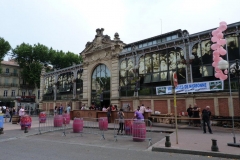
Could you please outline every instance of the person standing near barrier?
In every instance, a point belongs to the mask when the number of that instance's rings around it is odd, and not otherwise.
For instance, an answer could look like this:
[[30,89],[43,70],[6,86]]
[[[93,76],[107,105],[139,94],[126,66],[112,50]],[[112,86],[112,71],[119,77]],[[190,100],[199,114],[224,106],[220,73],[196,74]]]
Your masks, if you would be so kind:
[[144,120],[144,116],[143,115],[140,111],[140,107],[138,105],[138,109],[137,109],[134,114],[134,118],[138,120]]
[[69,104],[68,105],[68,106],[66,110],[68,115],[69,113],[70,115],[71,108]]
[[7,118],[10,117],[10,111],[8,107],[6,107],[5,120],[5,122],[7,122]]
[[11,122],[13,114],[13,108],[10,108],[9,111],[10,118],[9,122]]
[[139,113],[140,111],[143,115],[144,113],[146,108],[145,107],[143,103],[139,110]]
[[121,135],[123,131],[124,121],[124,116],[123,109],[120,109],[120,111],[118,113],[119,127],[117,135],[118,133],[119,135],[119,131],[121,131]]
[[[195,102],[192,112],[193,110],[193,118],[200,118],[199,112],[200,114],[200,109]],[[199,126],[200,128],[201,124],[200,120],[193,120],[194,126],[197,127]]]
[[[192,110],[193,109],[191,105],[192,104],[189,104],[189,108],[187,109],[188,117],[191,118],[192,118],[193,113]],[[192,121],[193,120],[189,119],[189,127],[191,125]]]
[[25,113],[25,109],[24,111],[23,105],[19,111],[19,119],[17,124],[20,123],[21,118]]
[[203,109],[202,114],[203,128],[203,133],[206,133],[206,125],[207,123],[209,133],[212,134],[212,132],[210,124],[210,120],[211,114],[210,107],[208,106],[207,105],[205,109]]
[[112,108],[110,104],[109,107],[108,106],[107,111],[108,123],[111,123],[111,110]]
[[54,115],[57,115],[57,112],[58,108],[59,107],[55,106],[54,111]]

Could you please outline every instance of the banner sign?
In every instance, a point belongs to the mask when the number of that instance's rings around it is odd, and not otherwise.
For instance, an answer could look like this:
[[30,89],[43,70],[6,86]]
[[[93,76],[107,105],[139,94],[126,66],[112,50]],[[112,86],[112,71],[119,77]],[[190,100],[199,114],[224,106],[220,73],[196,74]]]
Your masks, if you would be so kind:
[[[212,81],[200,82],[184,84],[179,84],[175,89],[176,93],[180,93],[197,92],[203,92],[214,91],[223,90],[224,86],[224,82],[220,80],[216,80],[218,81]],[[172,86],[162,86],[160,87],[156,87],[156,95],[172,94]]]

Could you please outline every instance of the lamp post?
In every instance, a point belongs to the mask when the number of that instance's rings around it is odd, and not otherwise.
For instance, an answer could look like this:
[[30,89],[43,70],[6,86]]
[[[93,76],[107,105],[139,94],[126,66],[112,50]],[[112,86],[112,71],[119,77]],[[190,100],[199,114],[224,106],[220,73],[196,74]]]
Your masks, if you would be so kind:
[[[239,78],[240,74],[240,69],[238,59],[236,59],[236,62],[229,67],[228,62],[224,60],[219,61],[218,66],[218,67],[220,70],[224,70],[228,69],[229,70],[228,74],[232,74],[236,76],[237,77],[238,89],[239,106],[240,108],[240,85],[239,81],[240,77]],[[228,143],[228,146],[240,147],[240,143],[236,143],[236,140],[234,128],[234,111],[232,99],[231,87],[230,76],[228,75],[229,82],[230,98],[230,107],[232,107],[232,122],[233,128],[232,126],[233,132],[233,143]],[[223,72],[224,74],[226,73],[224,72]]]

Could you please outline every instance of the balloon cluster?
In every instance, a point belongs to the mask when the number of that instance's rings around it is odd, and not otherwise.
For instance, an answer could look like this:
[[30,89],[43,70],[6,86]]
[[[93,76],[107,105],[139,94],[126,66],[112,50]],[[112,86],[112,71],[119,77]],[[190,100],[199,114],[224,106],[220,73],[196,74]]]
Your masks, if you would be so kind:
[[[222,47],[225,45],[226,45],[226,39],[223,39],[223,33],[221,33],[227,29],[227,23],[223,21],[222,23],[221,21],[219,27],[215,30],[212,31],[212,36],[211,41],[214,43],[211,45],[211,49],[214,50],[213,53],[213,61],[212,66],[215,67],[215,77],[220,79],[221,80],[226,80],[228,76],[227,77],[228,71],[226,68],[228,68],[228,62],[224,60],[220,56],[226,55],[227,51]],[[222,69],[225,69],[223,73]]]

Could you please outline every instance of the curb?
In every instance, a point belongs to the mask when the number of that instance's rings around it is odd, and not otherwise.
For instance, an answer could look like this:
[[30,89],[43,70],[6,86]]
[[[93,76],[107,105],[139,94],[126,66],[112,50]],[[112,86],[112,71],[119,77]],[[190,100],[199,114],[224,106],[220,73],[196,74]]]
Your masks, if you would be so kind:
[[189,150],[175,149],[169,148],[153,147],[152,146],[152,151],[157,152],[168,152],[173,153],[188,154],[195,155],[208,156],[217,157],[224,158],[239,159],[240,157],[240,155],[229,154],[216,152],[199,151]]

